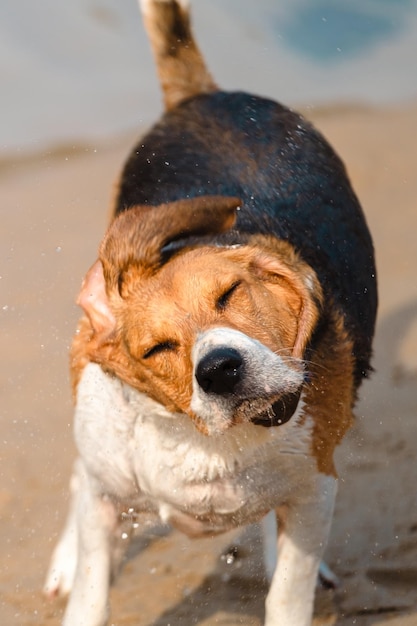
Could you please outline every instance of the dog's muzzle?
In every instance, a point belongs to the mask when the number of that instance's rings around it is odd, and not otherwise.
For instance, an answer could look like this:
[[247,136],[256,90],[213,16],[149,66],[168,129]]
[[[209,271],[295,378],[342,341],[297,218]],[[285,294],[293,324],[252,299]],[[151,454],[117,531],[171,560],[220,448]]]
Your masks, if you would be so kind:
[[195,351],[195,380],[197,384],[194,389],[193,408],[205,422],[210,429],[216,430],[243,421],[248,421],[265,427],[278,426],[288,422],[296,411],[302,390],[303,375],[300,369],[293,370],[280,357],[258,342],[237,331],[217,329],[207,332],[197,344]]

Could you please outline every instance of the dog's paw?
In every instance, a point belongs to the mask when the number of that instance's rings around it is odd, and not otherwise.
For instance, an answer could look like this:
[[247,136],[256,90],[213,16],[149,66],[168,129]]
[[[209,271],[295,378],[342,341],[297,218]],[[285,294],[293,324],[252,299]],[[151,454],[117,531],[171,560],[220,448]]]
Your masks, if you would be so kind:
[[75,572],[77,563],[77,552],[74,546],[64,541],[60,541],[56,547],[51,559],[51,561],[43,589],[43,593],[47,599],[52,599],[58,597],[63,597],[68,596],[72,588],[75,576]]

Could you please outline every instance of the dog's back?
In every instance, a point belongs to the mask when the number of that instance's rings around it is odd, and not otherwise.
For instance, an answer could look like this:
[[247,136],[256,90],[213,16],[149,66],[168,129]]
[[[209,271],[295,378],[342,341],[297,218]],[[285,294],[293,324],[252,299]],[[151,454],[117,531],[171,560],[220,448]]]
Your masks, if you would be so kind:
[[315,270],[323,287],[326,301],[335,304],[344,317],[346,326],[354,342],[355,380],[357,385],[370,369],[371,343],[374,330],[377,301],[373,247],[364,216],[341,161],[326,141],[302,116],[270,100],[243,93],[230,93],[218,90],[207,69],[192,36],[187,10],[178,2],[145,0],[142,6],[162,85],[167,112],[135,148],[123,171],[115,210],[116,214],[138,204],[156,205],[184,198],[215,194],[238,197],[242,200],[235,230],[219,237],[219,243],[235,244],[244,242],[250,233],[270,234],[290,242]]

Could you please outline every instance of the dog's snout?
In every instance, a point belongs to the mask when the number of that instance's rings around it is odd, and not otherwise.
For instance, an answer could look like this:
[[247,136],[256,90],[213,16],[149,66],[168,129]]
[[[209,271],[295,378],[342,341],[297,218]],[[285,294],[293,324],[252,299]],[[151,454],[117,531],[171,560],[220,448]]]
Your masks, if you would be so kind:
[[198,364],[196,370],[196,378],[198,383],[204,392],[220,395],[231,393],[242,378],[243,361],[242,356],[236,349],[222,346],[214,349],[203,357]]

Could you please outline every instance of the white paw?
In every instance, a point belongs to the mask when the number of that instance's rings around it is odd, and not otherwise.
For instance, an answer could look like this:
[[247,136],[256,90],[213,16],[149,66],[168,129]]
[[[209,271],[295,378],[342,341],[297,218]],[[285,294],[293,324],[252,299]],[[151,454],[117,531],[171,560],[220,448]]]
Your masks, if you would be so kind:
[[60,540],[53,553],[43,589],[43,593],[48,599],[52,599],[56,597],[65,596],[69,595],[72,588],[75,576],[75,572],[77,563],[77,551],[75,538],[67,536]]

